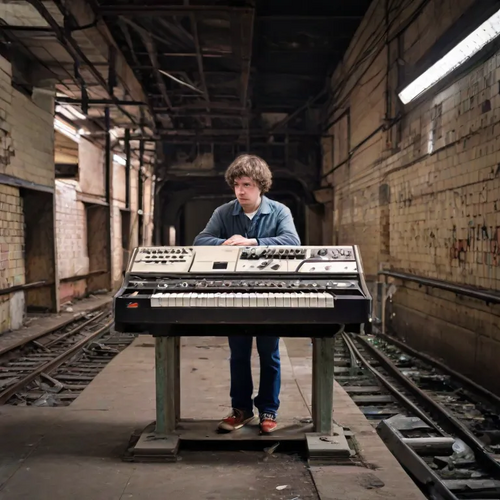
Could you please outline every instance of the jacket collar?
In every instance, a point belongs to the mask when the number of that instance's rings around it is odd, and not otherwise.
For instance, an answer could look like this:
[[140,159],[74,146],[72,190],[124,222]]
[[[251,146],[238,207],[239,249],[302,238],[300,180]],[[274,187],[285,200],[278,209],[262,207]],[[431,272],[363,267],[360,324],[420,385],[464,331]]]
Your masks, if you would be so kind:
[[[262,196],[261,199],[261,203],[259,207],[257,212],[260,214],[267,214],[271,213],[271,205],[270,201],[266,196]],[[241,214],[239,213],[243,213],[243,209],[240,204],[237,200],[234,200],[234,203],[232,215],[235,216]]]

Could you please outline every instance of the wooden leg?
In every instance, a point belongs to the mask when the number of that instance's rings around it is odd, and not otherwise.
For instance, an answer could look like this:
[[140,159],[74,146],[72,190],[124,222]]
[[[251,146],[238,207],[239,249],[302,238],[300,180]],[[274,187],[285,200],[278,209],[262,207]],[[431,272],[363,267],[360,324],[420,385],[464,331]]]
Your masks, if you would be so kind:
[[334,338],[315,338],[313,348],[313,369],[312,392],[312,412],[314,427],[314,432],[328,435],[332,435],[333,423],[333,392],[334,370]]
[[175,430],[179,411],[178,404],[180,397],[177,393],[179,375],[178,370],[179,366],[178,360],[179,343],[177,337],[156,337],[155,342],[156,394],[156,434],[166,435],[171,433]]

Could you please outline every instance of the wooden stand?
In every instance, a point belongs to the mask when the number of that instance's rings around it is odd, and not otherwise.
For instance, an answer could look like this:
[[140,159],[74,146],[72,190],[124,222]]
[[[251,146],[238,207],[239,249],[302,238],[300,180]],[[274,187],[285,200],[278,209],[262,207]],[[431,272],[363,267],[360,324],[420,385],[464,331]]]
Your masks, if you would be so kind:
[[258,421],[232,433],[217,433],[217,421],[181,419],[180,402],[180,337],[155,337],[156,399],[156,422],[146,428],[132,451],[132,459],[136,461],[176,461],[176,457],[181,441],[283,441],[306,441],[310,461],[331,463],[335,459],[345,460],[352,454],[341,427],[333,425],[334,337],[315,338],[313,350],[312,395],[312,422],[288,422],[269,435],[260,435]]

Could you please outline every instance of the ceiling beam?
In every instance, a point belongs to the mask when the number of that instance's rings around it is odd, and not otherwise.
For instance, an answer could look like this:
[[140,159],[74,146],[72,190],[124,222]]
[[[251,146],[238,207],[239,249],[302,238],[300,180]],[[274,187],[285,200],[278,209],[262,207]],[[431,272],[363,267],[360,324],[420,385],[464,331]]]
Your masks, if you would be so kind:
[[154,75],[161,93],[163,99],[171,111],[172,107],[172,104],[168,95],[166,85],[160,70],[159,64],[158,62],[156,45],[151,35],[147,30],[128,19],[123,18],[140,36],[145,46],[153,68],[154,70]]
[[[181,137],[212,136],[216,137],[221,136],[235,136],[246,133],[246,130],[232,128],[230,129],[203,129],[199,130],[179,129],[175,130],[171,129],[163,129],[157,132],[160,137]],[[322,136],[321,132],[301,131],[287,129],[276,134],[278,135],[301,136]],[[269,135],[269,131],[260,129],[252,129],[247,132],[253,137],[265,137]]]
[[[210,98],[206,82],[203,63],[201,47],[199,38],[198,33],[196,13],[191,13],[189,17],[190,17],[191,27],[192,25],[193,38],[195,45],[198,70],[205,99],[208,104],[210,103]],[[211,127],[211,122],[210,118],[206,118],[207,126]],[[209,109],[207,107],[207,112]]]
[[[119,100],[118,102],[108,99],[88,99],[87,102],[89,106],[109,106],[117,103],[122,106],[134,106],[145,107],[149,105],[146,103],[135,101]],[[55,102],[63,104],[67,104],[82,105],[82,99],[76,99],[68,97],[55,96]]]
[[[164,57],[176,57],[197,58],[197,52],[185,52],[181,53],[177,52],[161,52],[157,55]],[[230,57],[234,55],[231,53],[203,53],[203,58],[217,58]],[[137,55],[142,56],[147,55],[147,53],[137,52]]]
[[260,15],[256,17],[256,21],[301,21],[330,22],[338,20],[339,21],[356,21],[358,22],[362,20],[364,16],[346,15],[315,16],[313,15]]
[[110,91],[108,83],[101,74],[87,57],[74,39],[68,34],[64,32],[55,19],[41,0],[27,0],[38,12],[41,16],[50,26],[53,30],[58,40],[75,62],[87,66],[92,75],[117,107],[133,124],[137,124],[136,119],[116,102],[120,101]]
[[228,6],[192,5],[125,5],[121,6],[113,5],[102,5],[99,9],[100,13],[107,16],[143,16],[160,16],[164,15],[177,16],[187,15],[192,12],[199,12],[205,15],[210,14],[240,13],[242,14],[251,12],[253,9]]

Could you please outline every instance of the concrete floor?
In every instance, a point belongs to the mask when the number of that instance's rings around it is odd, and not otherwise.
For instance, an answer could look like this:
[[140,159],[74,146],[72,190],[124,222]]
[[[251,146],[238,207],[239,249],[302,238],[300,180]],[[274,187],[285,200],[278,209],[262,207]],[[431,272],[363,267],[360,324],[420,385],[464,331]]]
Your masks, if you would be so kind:
[[[302,500],[310,499],[337,500],[400,498],[415,500],[424,498],[387,450],[357,408],[338,385],[335,390],[336,420],[350,425],[362,447],[363,458],[376,469],[351,466],[308,467],[296,456],[275,452],[271,457],[260,451],[181,451],[179,463],[172,464],[142,464],[122,461],[132,434],[139,432],[155,418],[153,339],[141,336],[128,348],[115,358],[69,408],[29,408],[1,407],[0,412],[0,433],[2,440],[0,451],[0,500],[86,499],[85,500],[161,499]],[[229,410],[228,348],[226,339],[183,339],[182,364],[182,417],[218,419]],[[309,416],[310,393],[311,349],[306,338],[281,341],[283,373],[282,407],[280,413],[284,418]],[[374,479],[385,486],[373,489]],[[254,355],[254,369],[258,368],[258,358]]]

